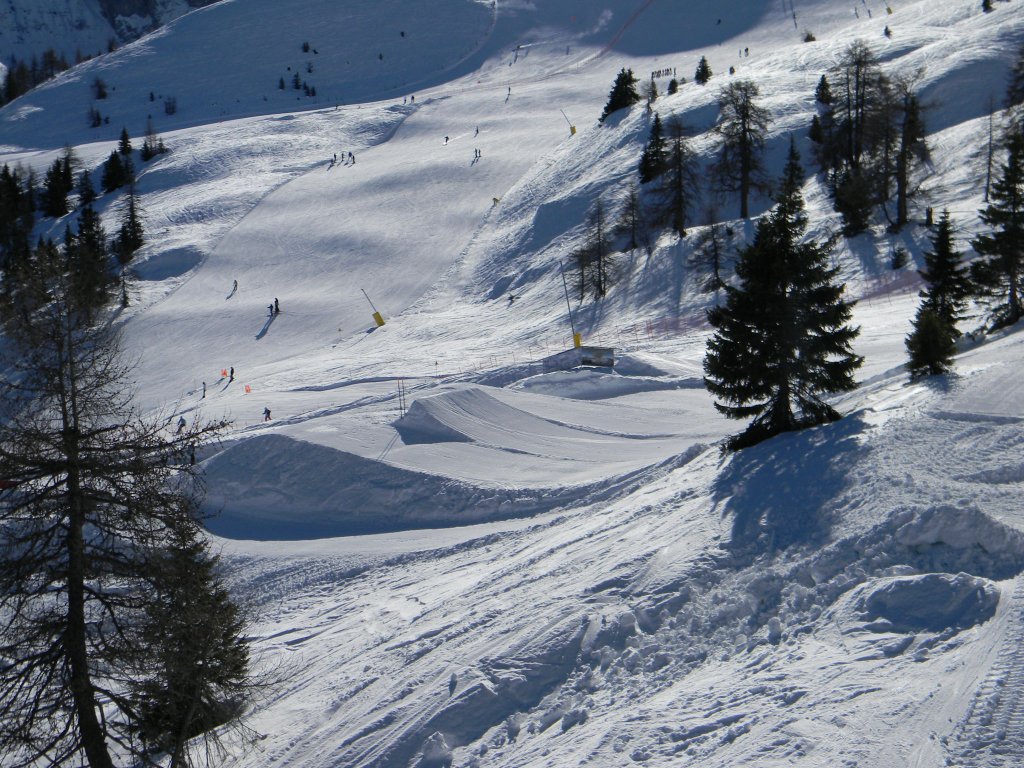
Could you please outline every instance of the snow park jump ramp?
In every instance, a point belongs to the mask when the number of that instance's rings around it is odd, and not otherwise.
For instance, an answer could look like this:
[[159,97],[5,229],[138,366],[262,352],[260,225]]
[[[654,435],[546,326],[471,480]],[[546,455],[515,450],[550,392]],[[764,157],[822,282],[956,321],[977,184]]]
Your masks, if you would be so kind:
[[465,387],[413,401],[406,415],[394,423],[395,443],[385,457],[361,456],[325,437],[320,418],[316,427],[299,424],[237,442],[204,462],[210,492],[207,499],[208,527],[216,535],[238,539],[303,539],[468,524],[533,515],[582,501],[614,496],[653,474],[681,467],[704,448],[676,435],[645,437],[598,431],[556,422],[502,402],[481,387]]

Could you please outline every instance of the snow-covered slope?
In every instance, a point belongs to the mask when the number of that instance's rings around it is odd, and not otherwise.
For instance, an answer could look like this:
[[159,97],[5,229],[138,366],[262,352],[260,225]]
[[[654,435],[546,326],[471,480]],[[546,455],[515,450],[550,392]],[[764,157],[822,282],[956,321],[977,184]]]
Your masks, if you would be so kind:
[[[701,382],[708,300],[687,262],[693,242],[667,236],[618,258],[618,282],[603,302],[573,303],[573,322],[587,342],[616,347],[616,369],[551,370],[550,357],[572,343],[559,265],[581,241],[584,217],[598,199],[617,212],[651,123],[642,106],[596,123],[617,70],[670,71],[688,79],[703,54],[716,74],[705,88],[689,82],[653,106],[685,120],[702,163],[711,161],[717,89],[732,76],[755,79],[772,118],[767,165],[777,173],[791,134],[805,156],[815,83],[853,40],[866,40],[891,74],[916,74],[927,103],[932,158],[914,211],[950,209],[961,247],[978,227],[988,110],[1024,37],[1024,9],[1006,2],[984,15],[977,1],[717,0],[351,1],[224,0],[69,72],[0,110],[0,160],[45,168],[69,143],[85,169],[97,169],[124,125],[137,137],[150,115],[171,152],[139,168],[148,242],[132,267],[131,306],[119,314],[145,410],[235,419],[225,443],[199,454],[209,482],[209,510],[238,596],[253,607],[253,645],[275,682],[254,706],[250,722],[263,738],[231,755],[234,766],[505,766],[594,765],[1015,766],[1023,757],[1024,485],[1020,330],[965,343],[954,376],[909,385],[902,361],[928,230],[916,224],[893,236],[879,226],[835,250],[860,323],[861,387],[835,401],[845,419],[725,457],[717,445],[738,426],[719,416]],[[811,177],[804,189],[815,237],[838,228],[822,184]],[[124,203],[116,193],[98,201],[109,230]],[[900,244],[913,258],[908,269],[890,270],[890,251]],[[111,96],[96,103],[88,86],[100,76]],[[95,130],[85,124],[90,106],[111,119]],[[751,236],[751,223],[728,220],[738,237]],[[58,237],[73,217],[40,228]],[[317,96],[290,87],[297,72]]]
[[12,56],[29,63],[49,48],[73,63],[77,54],[92,56],[106,52],[112,42],[116,45],[133,40],[161,25],[179,17],[192,9],[210,4],[217,0],[10,0],[0,8],[0,58],[6,65]]

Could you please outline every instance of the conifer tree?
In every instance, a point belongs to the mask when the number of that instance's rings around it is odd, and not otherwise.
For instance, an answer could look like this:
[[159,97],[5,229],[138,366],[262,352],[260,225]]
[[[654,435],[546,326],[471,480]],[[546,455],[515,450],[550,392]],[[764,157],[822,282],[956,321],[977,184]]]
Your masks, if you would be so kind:
[[66,237],[66,257],[69,268],[70,287],[83,311],[90,314],[104,305],[109,296],[111,277],[108,260],[106,237],[100,218],[92,206],[88,205],[83,208],[79,216],[78,231],[76,235]]
[[731,419],[753,418],[745,431],[729,440],[728,447],[736,451],[780,433],[835,420],[841,415],[821,398],[826,393],[851,390],[856,385],[852,376],[863,360],[852,352],[851,343],[860,331],[848,325],[853,303],[842,300],[843,287],[836,282],[838,270],[827,263],[832,243],[802,242],[807,224],[801,192],[803,173],[793,142],[775,208],[759,220],[754,242],[742,251],[735,270],[740,285],[725,287],[726,303],[708,311],[708,320],[716,331],[709,343],[704,363],[706,387],[720,400],[714,406]]
[[121,363],[116,332],[109,324],[92,322],[69,286],[63,255],[48,243],[35,259],[35,268],[17,298],[4,307],[5,337],[0,394],[0,476],[16,486],[0,489],[0,614],[4,618],[0,634],[0,749],[5,765],[88,765],[95,768],[142,764],[132,735],[134,714],[128,682],[151,670],[155,659],[171,650],[153,647],[135,632],[140,612],[155,598],[150,554],[168,546],[168,532],[196,509],[193,467],[181,460],[186,448],[212,439],[224,424],[195,425],[171,436],[165,420],[145,418],[132,406],[126,367]]
[[749,218],[749,197],[752,190],[760,185],[763,172],[762,158],[769,121],[768,111],[755,102],[760,93],[755,83],[747,79],[729,83],[720,93],[718,102],[719,116],[715,130],[720,139],[719,159],[716,170],[726,189],[740,193],[740,218]]
[[619,110],[627,108],[641,100],[636,87],[637,81],[631,69],[622,68],[618,74],[609,95],[608,101],[598,122],[603,123],[609,115]]
[[78,189],[79,201],[80,205],[85,206],[91,205],[96,199],[96,194],[90,174],[88,170],[83,170],[79,177]]
[[927,309],[922,303],[919,307],[912,325],[912,330],[905,340],[905,344],[908,354],[907,366],[913,380],[923,376],[943,374],[951,370],[957,342],[949,332],[949,327],[934,311]]
[[992,305],[990,320],[992,329],[1016,323],[1024,313],[1022,306],[1021,283],[1024,266],[1024,130],[1013,130],[1008,138],[1006,162],[1002,165],[1000,177],[993,182],[989,203],[980,213],[980,219],[991,229],[988,234],[977,235],[971,245],[982,258],[972,264],[971,275],[980,296]]
[[150,673],[133,685],[133,706],[138,713],[136,729],[149,751],[169,755],[169,768],[199,765],[215,740],[217,727],[237,719],[243,711],[245,689],[250,685],[248,648],[243,633],[245,622],[218,573],[219,559],[212,554],[193,515],[182,515],[170,531],[168,547],[154,552],[150,564],[157,596],[147,604],[139,632],[147,645],[157,650]]
[[962,254],[954,249],[949,211],[944,211],[938,223],[930,252],[924,253],[925,269],[920,272],[927,285],[919,294],[922,300],[919,306],[912,333],[906,339],[909,360],[908,367],[913,378],[945,372],[950,368],[957,338],[961,335],[957,327],[971,289],[969,278],[962,261]]
[[656,194],[658,199],[654,206],[654,216],[656,223],[670,226],[679,237],[685,237],[689,211],[696,197],[698,188],[696,159],[689,147],[686,135],[686,127],[679,118],[673,117],[667,122],[666,157],[664,171],[660,176]]
[[939,219],[932,242],[932,249],[924,254],[925,267],[920,273],[927,286],[919,293],[924,307],[934,312],[951,330],[955,338],[959,338],[960,334],[955,325],[963,318],[963,312],[972,288],[968,272],[963,261],[963,254],[955,249],[952,236],[953,226],[948,209],[944,210]]
[[104,193],[109,193],[123,186],[126,182],[126,171],[125,164],[120,153],[113,151],[103,165],[101,179],[101,185]]
[[667,159],[666,143],[663,134],[663,125],[659,114],[655,112],[651,127],[648,142],[641,156],[639,167],[639,177],[641,183],[648,183],[662,174],[665,170]]
[[121,155],[126,156],[130,155],[133,149],[129,135],[125,126],[123,127],[119,137],[118,150],[117,150]]
[[830,107],[833,103],[833,101],[830,84],[825,74],[823,74],[820,79],[816,87],[815,94],[815,98],[816,102],[825,107]]
[[702,56],[698,64],[694,77],[694,81],[700,85],[704,85],[709,81],[713,74],[709,64],[705,56]]
[[58,158],[47,171],[44,178],[44,186],[41,198],[42,213],[46,216],[57,218],[63,216],[69,211],[68,194],[71,188],[66,182],[63,163]]

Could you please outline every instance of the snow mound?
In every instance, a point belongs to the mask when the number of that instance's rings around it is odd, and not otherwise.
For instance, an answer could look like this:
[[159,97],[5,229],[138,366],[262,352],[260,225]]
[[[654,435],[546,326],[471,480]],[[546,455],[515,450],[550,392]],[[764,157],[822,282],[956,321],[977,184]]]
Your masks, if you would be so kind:
[[1024,534],[997,521],[975,508],[962,509],[951,506],[941,506],[930,510],[925,514],[915,514],[896,530],[896,540],[905,546],[919,549],[944,545],[960,550],[975,549],[990,556],[1014,556],[1019,559],[1024,553]]
[[897,576],[872,580],[856,588],[850,596],[850,608],[864,624],[865,629],[878,632],[937,632],[950,628],[961,630],[979,624],[993,617],[999,601],[999,588],[988,579],[967,574],[931,573],[920,575]]
[[483,487],[438,475],[418,472],[282,435],[267,435],[240,441],[203,463],[210,490],[204,508],[213,515],[206,523],[208,530],[224,538],[262,540],[298,540],[429,527],[447,527],[524,516],[547,510],[567,500],[560,492]]
[[538,394],[545,394],[583,400],[599,400],[646,392],[684,388],[701,388],[704,384],[698,379],[636,375],[623,375],[619,372],[612,372],[591,368],[582,367],[567,371],[559,371],[535,375],[514,384],[511,388]]

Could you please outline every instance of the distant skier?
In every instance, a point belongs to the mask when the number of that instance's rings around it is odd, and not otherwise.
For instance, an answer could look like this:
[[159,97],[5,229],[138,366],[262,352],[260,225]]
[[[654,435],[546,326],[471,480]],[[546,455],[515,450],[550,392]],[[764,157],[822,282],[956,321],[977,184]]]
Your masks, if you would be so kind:
[[352,152],[350,150],[348,153],[348,158],[350,162],[350,163],[354,164],[355,162],[354,156]]
[[280,313],[279,302],[278,298],[276,296],[274,299],[273,308],[273,312],[275,315]]
[[473,135],[477,136],[479,133],[479,127],[477,126],[475,130],[475,134]]
[[234,376],[234,369],[232,366],[229,370],[229,377],[228,381],[229,383],[233,382]]
[[446,135],[444,138],[444,143],[446,146],[449,141],[449,136]]
[[237,279],[233,280],[233,285],[232,292],[233,292],[237,291],[238,283]]
[[263,417],[264,422],[271,421],[271,412],[269,407],[265,407],[263,413]]
[[508,306],[510,306],[513,304],[517,297],[514,295],[510,293],[508,297]]
[[181,434],[187,426],[187,423],[184,416],[180,416],[177,423],[177,427],[176,434]]
[[269,303],[268,308],[268,312],[269,316],[273,317],[275,313],[274,312],[274,305]]
[[205,400],[207,386],[205,381],[203,381],[202,384],[202,398],[204,398]]

